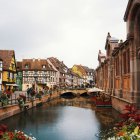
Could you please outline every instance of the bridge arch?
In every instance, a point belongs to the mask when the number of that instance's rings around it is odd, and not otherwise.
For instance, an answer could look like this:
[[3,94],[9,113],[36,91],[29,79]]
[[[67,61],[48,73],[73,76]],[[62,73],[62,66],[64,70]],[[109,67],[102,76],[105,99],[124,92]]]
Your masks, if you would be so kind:
[[86,92],[84,92],[79,95],[83,97],[88,97],[90,95]]
[[76,93],[72,92],[63,92],[59,95],[74,95],[75,97]]

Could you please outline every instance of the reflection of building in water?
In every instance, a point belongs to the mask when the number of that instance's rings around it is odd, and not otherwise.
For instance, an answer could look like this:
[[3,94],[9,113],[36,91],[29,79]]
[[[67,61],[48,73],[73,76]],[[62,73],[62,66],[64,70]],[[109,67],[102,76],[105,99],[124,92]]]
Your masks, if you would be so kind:
[[[105,109],[96,109],[95,114],[96,114],[98,119],[99,119],[100,122],[102,122],[102,124],[106,126],[110,126],[110,124],[114,124],[117,120],[119,117],[118,118],[119,113],[115,111],[114,111],[111,109],[107,109],[103,108]],[[113,114],[115,115],[112,115]]]
[[90,99],[86,99],[86,98],[79,97],[79,98],[70,99],[66,99],[62,98],[61,101],[62,99],[61,105],[65,105],[78,107],[87,108],[92,108],[92,104],[90,103]]

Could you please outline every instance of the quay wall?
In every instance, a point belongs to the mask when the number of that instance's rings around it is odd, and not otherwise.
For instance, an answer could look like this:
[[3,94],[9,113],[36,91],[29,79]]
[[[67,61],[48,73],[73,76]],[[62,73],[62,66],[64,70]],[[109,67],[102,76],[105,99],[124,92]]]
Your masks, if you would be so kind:
[[[4,107],[1,107],[0,110],[0,120],[2,120],[17,114],[22,112],[25,110],[21,109],[20,108],[18,104],[14,105],[8,105]],[[58,97],[59,97],[59,93],[58,92],[54,92],[51,96],[49,95],[44,95],[41,100],[37,99],[36,99],[32,102],[27,102],[25,105],[29,107],[26,109],[30,109],[36,106],[40,103],[44,103],[48,101],[52,100]]]
[[133,103],[129,102],[126,100],[122,98],[119,98],[115,96],[113,96],[111,97],[112,101],[112,107],[116,110],[121,113],[124,113],[126,111],[124,110],[126,105],[129,105]]

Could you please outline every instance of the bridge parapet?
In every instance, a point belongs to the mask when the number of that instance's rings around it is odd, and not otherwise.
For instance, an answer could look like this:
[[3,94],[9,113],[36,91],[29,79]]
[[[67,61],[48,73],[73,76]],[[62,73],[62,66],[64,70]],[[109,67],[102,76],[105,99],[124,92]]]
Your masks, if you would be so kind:
[[85,89],[62,89],[64,90],[60,90],[59,94],[62,95],[62,94],[70,92],[76,95],[80,95],[88,91]]

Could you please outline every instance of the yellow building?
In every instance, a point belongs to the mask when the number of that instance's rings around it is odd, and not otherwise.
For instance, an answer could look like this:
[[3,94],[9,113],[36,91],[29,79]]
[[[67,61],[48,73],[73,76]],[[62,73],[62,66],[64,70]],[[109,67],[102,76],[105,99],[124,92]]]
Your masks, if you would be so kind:
[[72,67],[72,71],[77,74],[81,77],[84,78],[85,75],[86,77],[86,72],[82,67],[81,65],[75,65]]
[[72,71],[77,74],[84,79],[83,80],[83,82],[85,86],[86,80],[86,72],[82,67],[82,65],[75,65],[72,67]]
[[95,80],[94,78],[95,78],[94,74],[95,76],[95,72],[94,69],[89,68],[86,66],[79,65],[75,65],[72,67],[72,71],[77,74],[81,77],[82,77],[84,81],[84,85],[85,85],[89,84],[87,85],[91,84],[89,85],[94,84]]
[[14,86],[16,86],[16,66],[15,55],[14,50],[0,50],[0,56],[3,61],[3,71],[2,76],[3,74],[2,81],[2,89],[3,91],[9,88],[12,89],[13,89]]

